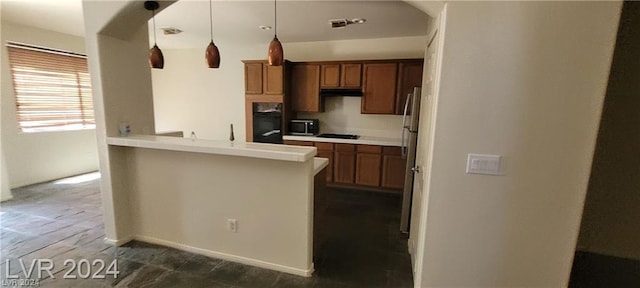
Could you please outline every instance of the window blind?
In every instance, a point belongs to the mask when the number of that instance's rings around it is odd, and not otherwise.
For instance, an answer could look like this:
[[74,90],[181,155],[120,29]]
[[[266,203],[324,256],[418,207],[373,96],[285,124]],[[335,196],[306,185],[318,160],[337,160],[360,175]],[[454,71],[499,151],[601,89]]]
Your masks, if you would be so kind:
[[95,122],[90,79],[86,56],[73,53],[15,43],[8,43],[7,47],[16,101],[18,124],[22,132],[30,132],[64,130],[71,130],[95,127]]

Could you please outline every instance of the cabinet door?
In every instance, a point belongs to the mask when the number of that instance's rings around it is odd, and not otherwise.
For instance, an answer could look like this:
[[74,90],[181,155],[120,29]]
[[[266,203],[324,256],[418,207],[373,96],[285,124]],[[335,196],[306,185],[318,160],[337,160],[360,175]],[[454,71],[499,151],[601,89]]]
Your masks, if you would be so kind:
[[340,85],[340,64],[326,64],[321,66],[322,71],[321,76],[321,88],[338,88]]
[[245,94],[262,94],[263,84],[262,85],[263,75],[263,70],[262,63],[245,63]]
[[340,86],[346,88],[361,88],[361,70],[362,64],[341,64],[340,82]]
[[404,187],[404,183],[406,164],[406,159],[402,159],[400,147],[383,147],[382,181],[381,186],[384,188],[397,189],[401,189]]
[[380,185],[381,161],[381,154],[363,153],[357,153],[356,166],[356,184],[361,185],[372,186],[377,187]]
[[318,150],[317,153],[316,157],[320,157],[329,159],[328,165],[326,168],[326,181],[327,183],[331,183],[333,179],[333,174],[334,156],[332,151],[324,150]]
[[394,114],[395,112],[397,73],[398,67],[397,63],[376,63],[374,64],[364,64],[363,81],[363,92],[361,112],[368,114]]
[[280,66],[271,66],[265,63],[263,66],[263,86],[264,94],[277,94],[279,95],[284,94],[284,65]]
[[309,65],[299,64],[297,65],[293,65],[292,69],[291,92],[292,110],[299,112],[323,112],[319,92],[320,65]]
[[355,145],[351,144],[335,144],[334,161],[334,182],[338,183],[353,184],[355,176],[355,160],[356,156],[355,149]]
[[[409,93],[412,93],[414,87],[421,87],[422,83],[423,67],[423,61],[416,61],[414,62],[410,62],[400,63],[399,65],[398,86],[397,90],[398,92],[396,104],[396,114],[402,115],[404,112],[404,105]],[[409,105],[407,114],[411,114],[411,108]]]

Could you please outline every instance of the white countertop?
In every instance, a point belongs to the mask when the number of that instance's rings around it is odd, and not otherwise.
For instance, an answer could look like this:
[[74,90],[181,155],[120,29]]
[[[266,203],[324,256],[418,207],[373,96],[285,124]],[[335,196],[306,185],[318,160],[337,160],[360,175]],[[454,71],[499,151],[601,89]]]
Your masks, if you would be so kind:
[[219,140],[210,140],[148,135],[131,135],[127,137],[108,137],[107,140],[108,145],[131,147],[190,152],[235,156],[267,159],[300,162],[304,162],[312,158],[316,155],[317,151],[315,147],[308,147],[272,144],[244,142],[234,142]]
[[313,136],[304,136],[284,135],[283,140],[307,141],[318,142],[338,143],[355,144],[375,145],[386,146],[402,146],[401,139],[399,138],[389,138],[377,137],[361,136],[357,139],[345,139],[329,138],[325,138]]
[[314,160],[314,175],[318,174],[321,170],[328,166],[328,164],[329,160],[326,158],[315,157]]

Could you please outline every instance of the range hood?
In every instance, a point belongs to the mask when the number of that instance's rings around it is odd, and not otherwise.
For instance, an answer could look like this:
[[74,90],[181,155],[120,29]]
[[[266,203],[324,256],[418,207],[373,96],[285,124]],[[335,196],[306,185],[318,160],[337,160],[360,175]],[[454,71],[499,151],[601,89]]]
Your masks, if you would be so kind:
[[361,89],[321,89],[320,92],[320,96],[325,97],[340,96],[355,97],[359,97],[363,96],[363,93]]

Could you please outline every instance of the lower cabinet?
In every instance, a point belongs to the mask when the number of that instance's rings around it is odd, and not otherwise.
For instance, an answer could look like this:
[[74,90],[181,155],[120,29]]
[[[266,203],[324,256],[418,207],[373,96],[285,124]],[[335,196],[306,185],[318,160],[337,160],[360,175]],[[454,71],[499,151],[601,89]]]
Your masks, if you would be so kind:
[[315,146],[317,149],[317,157],[327,158],[329,161],[326,171],[326,182],[373,188],[378,188],[387,191],[401,191],[404,185],[406,160],[402,158],[400,147],[383,146],[373,145],[361,145],[336,143],[285,140],[284,143],[288,145],[309,146]]
[[355,162],[356,159],[355,146],[354,144],[335,144],[334,161],[334,177],[333,182],[337,183],[348,184],[355,184],[355,171],[356,167]]
[[333,182],[334,152],[334,143],[315,142],[315,146],[317,149],[317,157],[328,158],[328,165],[326,168],[326,182],[329,183]]
[[357,145],[356,166],[356,184],[360,185],[377,187],[380,186],[381,166],[382,159],[381,150],[382,146],[366,145]]
[[406,164],[406,159],[403,159],[401,153],[401,147],[383,147],[382,163],[382,180],[381,185],[383,188],[396,189],[401,189],[404,187],[404,183]]

